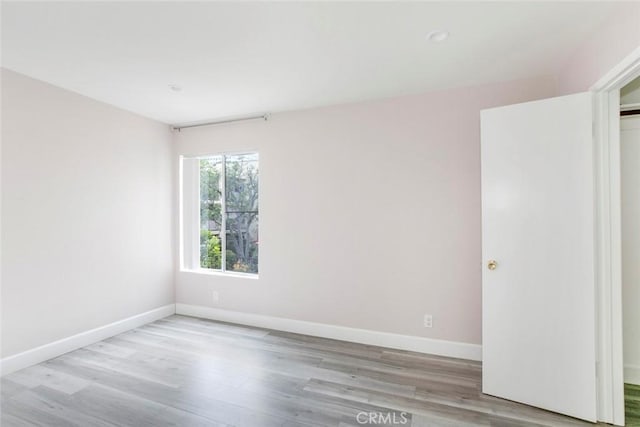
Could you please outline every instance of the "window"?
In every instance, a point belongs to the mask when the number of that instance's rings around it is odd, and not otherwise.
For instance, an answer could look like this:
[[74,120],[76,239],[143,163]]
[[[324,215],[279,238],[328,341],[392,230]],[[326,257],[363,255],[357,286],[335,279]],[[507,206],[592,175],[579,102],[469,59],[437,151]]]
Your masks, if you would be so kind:
[[244,153],[242,154],[227,154],[195,158],[182,158],[183,232],[184,243],[183,266],[189,269],[204,269],[230,272],[258,274],[259,188],[258,153]]

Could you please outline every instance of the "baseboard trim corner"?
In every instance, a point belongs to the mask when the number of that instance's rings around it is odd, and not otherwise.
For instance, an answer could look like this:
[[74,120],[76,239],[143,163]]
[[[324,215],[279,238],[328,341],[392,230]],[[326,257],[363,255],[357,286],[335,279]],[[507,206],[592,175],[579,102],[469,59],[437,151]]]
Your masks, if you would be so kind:
[[482,359],[482,345],[441,340],[369,330],[276,317],[226,310],[203,306],[176,303],[176,314],[270,329],[364,344],[436,355],[478,361]]
[[640,385],[640,366],[636,365],[624,365],[624,382],[629,384]]
[[93,329],[59,340],[10,356],[4,358],[0,360],[0,375],[6,375],[19,370],[42,362],[88,345],[101,341],[105,339],[168,316],[175,314],[176,309],[175,304],[170,304]]

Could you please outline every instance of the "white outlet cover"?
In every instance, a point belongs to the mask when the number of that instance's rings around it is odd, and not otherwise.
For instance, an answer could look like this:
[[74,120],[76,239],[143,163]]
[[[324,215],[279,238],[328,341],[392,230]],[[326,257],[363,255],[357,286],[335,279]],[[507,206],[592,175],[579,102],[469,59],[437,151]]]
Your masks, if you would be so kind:
[[424,327],[431,328],[433,325],[433,319],[432,315],[425,315],[424,318]]

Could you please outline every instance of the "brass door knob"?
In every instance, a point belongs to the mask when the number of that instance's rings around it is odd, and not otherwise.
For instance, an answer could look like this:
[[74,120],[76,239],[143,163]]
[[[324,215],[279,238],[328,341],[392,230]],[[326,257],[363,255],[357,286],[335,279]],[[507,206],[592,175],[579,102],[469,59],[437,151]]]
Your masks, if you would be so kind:
[[491,270],[495,270],[497,267],[497,262],[494,260],[489,260],[487,266],[488,269]]

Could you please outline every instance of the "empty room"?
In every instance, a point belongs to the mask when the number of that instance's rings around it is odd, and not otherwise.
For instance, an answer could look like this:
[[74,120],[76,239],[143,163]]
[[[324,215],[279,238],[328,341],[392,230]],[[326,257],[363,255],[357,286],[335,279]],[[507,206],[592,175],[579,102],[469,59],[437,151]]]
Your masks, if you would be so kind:
[[371,1],[1,1],[0,416],[1,427],[210,426],[261,427],[327,426],[502,427],[640,426],[640,1],[464,1]]

